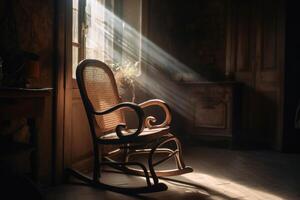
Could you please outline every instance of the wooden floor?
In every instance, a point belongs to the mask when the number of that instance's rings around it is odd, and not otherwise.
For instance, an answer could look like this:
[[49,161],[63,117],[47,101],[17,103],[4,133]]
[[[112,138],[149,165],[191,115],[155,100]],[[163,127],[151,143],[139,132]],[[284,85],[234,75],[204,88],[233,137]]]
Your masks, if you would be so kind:
[[[107,191],[103,191],[88,187],[81,184],[68,184],[48,189],[45,195],[47,200],[96,200],[107,199],[109,200],[120,199],[124,200],[129,199],[164,199],[168,200],[179,199],[219,200],[222,199],[261,200],[275,200],[279,199],[296,200],[300,200],[300,155],[284,154],[266,151],[237,151],[222,149],[192,147],[184,152],[186,163],[194,168],[195,172],[178,177],[171,177],[171,179],[177,181],[163,180],[169,187],[168,191],[137,196],[130,196]],[[106,179],[111,182],[114,182],[120,185],[127,185],[141,178],[120,176],[120,175],[105,174]]]

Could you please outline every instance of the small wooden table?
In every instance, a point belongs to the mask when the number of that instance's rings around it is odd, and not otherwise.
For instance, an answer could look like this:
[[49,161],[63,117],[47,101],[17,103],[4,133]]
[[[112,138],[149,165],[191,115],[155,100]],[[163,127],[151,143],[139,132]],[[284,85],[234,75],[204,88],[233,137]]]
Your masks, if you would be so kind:
[[51,103],[52,89],[50,88],[31,89],[23,88],[0,88],[0,121],[11,120],[26,119],[28,123],[30,135],[30,139],[28,143],[24,144],[4,141],[0,139],[1,147],[0,158],[9,158],[9,155],[27,150],[31,151],[31,169],[34,180],[40,182],[47,184],[51,182],[51,173],[52,159],[51,154],[52,142],[51,119]]

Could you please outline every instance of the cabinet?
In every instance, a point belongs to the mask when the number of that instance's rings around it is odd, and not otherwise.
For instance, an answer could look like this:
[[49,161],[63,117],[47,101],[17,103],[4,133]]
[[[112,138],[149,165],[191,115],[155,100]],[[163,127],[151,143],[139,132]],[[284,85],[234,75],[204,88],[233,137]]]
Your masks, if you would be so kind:
[[[51,97],[52,89],[48,88],[36,89],[14,88],[0,88],[0,122],[7,121],[11,121],[21,119],[26,119],[28,122],[30,137],[29,141],[20,143],[13,140],[9,139],[0,132],[0,165],[2,161],[4,164],[9,163],[8,165],[12,171],[21,172],[31,172],[34,180],[42,184],[47,185],[51,184],[52,162],[52,138],[50,112],[49,108],[51,103]],[[23,169],[27,163],[27,169]]]
[[192,109],[192,113],[191,118],[186,120],[186,130],[189,135],[190,139],[205,139],[209,138],[218,139],[224,139],[229,140],[233,142],[237,141],[239,136],[240,102],[240,93],[241,85],[236,82],[191,82],[183,84],[183,86],[188,92],[190,98],[188,100],[191,105]]

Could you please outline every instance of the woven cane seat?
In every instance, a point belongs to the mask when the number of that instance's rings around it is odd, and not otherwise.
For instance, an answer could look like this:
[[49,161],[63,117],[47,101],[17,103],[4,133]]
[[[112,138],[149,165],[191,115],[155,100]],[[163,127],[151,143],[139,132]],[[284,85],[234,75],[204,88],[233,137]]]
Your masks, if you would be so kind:
[[[134,142],[145,142],[154,140],[169,133],[169,127],[164,127],[162,128],[152,128],[154,129],[145,128],[135,139],[134,137]],[[102,142],[107,143],[120,143],[120,140],[116,133],[117,132],[113,132],[111,133],[109,133],[101,136],[98,138],[105,141]],[[129,129],[128,131],[129,133],[127,134],[129,134],[136,131],[136,129]],[[125,134],[126,136],[126,131]],[[123,142],[126,143],[128,142]]]

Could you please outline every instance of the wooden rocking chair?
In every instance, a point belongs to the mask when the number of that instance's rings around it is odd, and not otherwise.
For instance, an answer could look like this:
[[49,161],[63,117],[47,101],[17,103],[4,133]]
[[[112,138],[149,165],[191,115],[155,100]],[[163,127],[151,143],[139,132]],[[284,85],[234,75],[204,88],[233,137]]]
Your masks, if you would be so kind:
[[[167,190],[167,186],[163,183],[159,183],[159,176],[169,176],[192,172],[192,168],[185,166],[182,156],[180,141],[173,135],[169,131],[169,125],[171,121],[171,117],[169,108],[166,103],[161,100],[157,99],[150,100],[140,104],[125,102],[121,103],[115,79],[113,74],[109,67],[103,62],[96,60],[87,59],[80,62],[77,68],[76,73],[77,80],[89,123],[93,145],[94,159],[93,176],[89,177],[73,169],[68,169],[70,174],[94,186],[118,192],[135,193],[142,193],[155,192]],[[100,168],[105,165],[118,170],[122,173],[146,177],[146,186],[138,187],[118,187],[100,182]],[[165,112],[165,120],[160,125],[153,125],[156,119],[152,116],[145,117],[143,108],[150,106],[160,106]],[[132,110],[138,115],[138,129],[127,129],[123,114],[124,110]],[[156,170],[154,167],[173,157],[175,158],[176,168],[171,170]],[[130,161],[130,157],[133,156],[147,156],[148,168],[141,162],[136,162]],[[116,145],[117,149],[105,154],[100,152],[100,145]],[[153,156],[158,153],[166,156],[154,162]],[[121,162],[113,158],[117,154],[122,156]],[[175,149],[168,148],[171,142],[175,145]],[[133,168],[133,166],[139,167],[141,169]],[[168,147],[162,147],[167,145]]]

